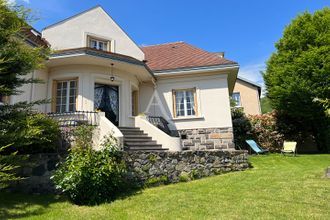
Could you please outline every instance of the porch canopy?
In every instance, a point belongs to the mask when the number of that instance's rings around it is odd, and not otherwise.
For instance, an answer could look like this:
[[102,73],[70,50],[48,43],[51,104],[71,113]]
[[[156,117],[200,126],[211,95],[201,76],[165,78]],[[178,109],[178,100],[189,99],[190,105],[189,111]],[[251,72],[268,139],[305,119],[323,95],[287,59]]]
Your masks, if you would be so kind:
[[129,56],[124,55],[85,47],[86,48],[78,48],[63,50],[56,51],[52,54],[50,56],[46,66],[51,68],[54,67],[69,65],[92,65],[108,67],[110,68],[111,64],[114,64],[114,68],[122,70],[134,74],[139,81],[142,82],[150,81],[156,79],[153,73],[145,63],[144,61],[141,61]]

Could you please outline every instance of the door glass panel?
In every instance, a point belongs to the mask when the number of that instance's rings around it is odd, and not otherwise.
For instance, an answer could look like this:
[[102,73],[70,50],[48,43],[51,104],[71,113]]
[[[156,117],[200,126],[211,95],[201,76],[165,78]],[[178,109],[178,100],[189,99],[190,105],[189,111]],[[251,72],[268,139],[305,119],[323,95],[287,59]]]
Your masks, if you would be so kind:
[[95,109],[105,112],[106,117],[114,124],[117,125],[119,124],[119,101],[118,86],[107,85],[99,84],[95,84],[94,101],[94,105]]

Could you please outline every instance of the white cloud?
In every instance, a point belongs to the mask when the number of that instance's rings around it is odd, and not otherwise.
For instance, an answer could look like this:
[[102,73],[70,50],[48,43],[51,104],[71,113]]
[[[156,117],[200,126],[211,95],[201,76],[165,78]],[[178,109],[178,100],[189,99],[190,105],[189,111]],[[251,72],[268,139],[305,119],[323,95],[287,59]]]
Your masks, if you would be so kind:
[[241,67],[239,71],[238,75],[249,80],[257,83],[261,85],[262,87],[262,93],[264,93],[265,89],[263,78],[260,72],[265,70],[266,66],[264,62],[260,62],[262,63],[256,63],[244,66]]

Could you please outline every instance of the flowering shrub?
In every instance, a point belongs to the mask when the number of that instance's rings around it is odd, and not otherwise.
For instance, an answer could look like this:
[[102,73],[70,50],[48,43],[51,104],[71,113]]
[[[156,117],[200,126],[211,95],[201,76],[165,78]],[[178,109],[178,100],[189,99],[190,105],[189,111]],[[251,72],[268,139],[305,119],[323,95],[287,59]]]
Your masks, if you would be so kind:
[[248,118],[251,124],[251,131],[250,131],[253,137],[263,148],[267,148],[271,151],[279,151],[282,147],[284,137],[282,133],[280,132],[277,123],[277,119],[275,111],[268,113],[260,115],[249,115]]

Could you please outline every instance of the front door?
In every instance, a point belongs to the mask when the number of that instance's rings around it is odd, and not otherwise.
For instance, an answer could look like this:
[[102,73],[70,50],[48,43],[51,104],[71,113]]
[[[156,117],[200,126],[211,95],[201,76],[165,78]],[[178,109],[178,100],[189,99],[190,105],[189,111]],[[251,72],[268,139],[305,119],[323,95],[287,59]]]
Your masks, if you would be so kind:
[[119,124],[119,97],[118,86],[109,85],[101,84],[95,84],[94,99],[94,105],[95,109],[97,109],[103,112],[105,112],[105,116],[115,125],[118,126]]

